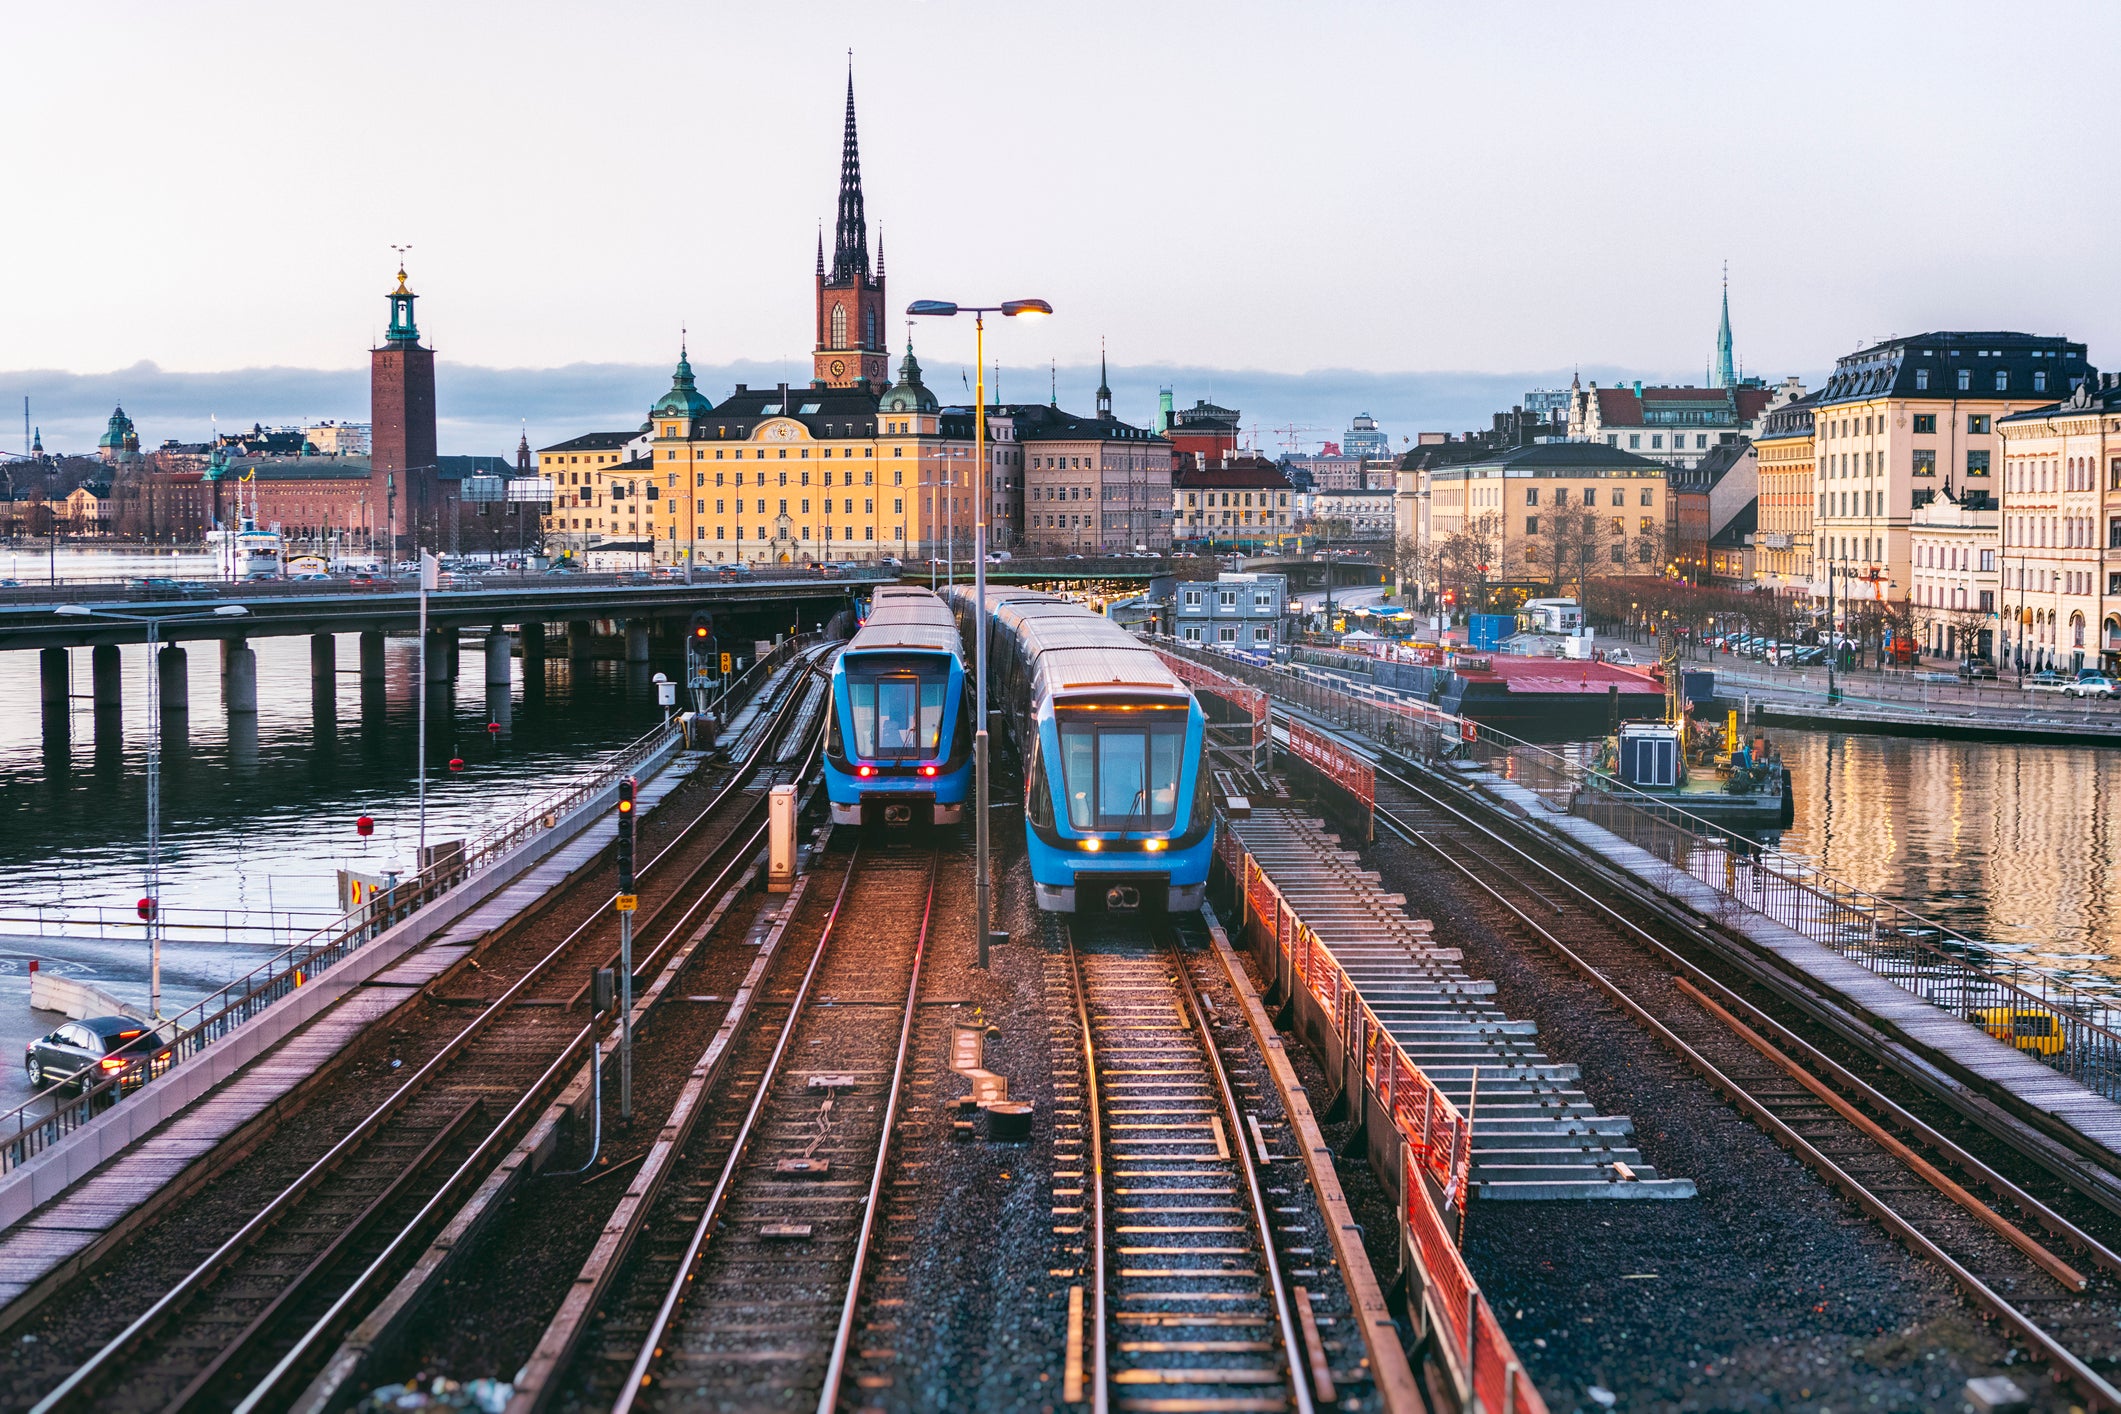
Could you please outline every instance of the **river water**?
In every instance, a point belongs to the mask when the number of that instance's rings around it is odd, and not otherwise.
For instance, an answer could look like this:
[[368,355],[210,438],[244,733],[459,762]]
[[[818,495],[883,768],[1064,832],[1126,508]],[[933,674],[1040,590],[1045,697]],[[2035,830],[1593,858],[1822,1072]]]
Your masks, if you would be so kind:
[[[161,804],[164,907],[173,920],[191,910],[229,910],[244,916],[335,913],[338,869],[410,872],[418,840],[416,643],[388,639],[385,682],[361,683],[354,636],[341,634],[335,690],[320,702],[313,696],[306,636],[256,638],[259,711],[251,723],[230,719],[223,707],[217,646],[189,644],[190,711],[181,732],[165,721]],[[88,700],[88,652],[72,653],[73,707],[66,736],[47,739],[42,729],[35,653],[0,650],[0,935],[34,935],[40,906],[101,906],[128,918],[143,890],[147,664],[144,644],[121,648],[125,706],[120,727],[99,729]],[[600,756],[649,730],[661,716],[644,670],[609,661],[571,666],[562,654],[548,661],[539,680],[526,683],[520,659],[507,688],[484,686],[482,647],[467,637],[461,655],[461,681],[429,694],[427,837],[430,843],[476,835],[594,771]],[[61,578],[108,575],[112,561],[62,556]],[[373,835],[359,837],[354,824],[363,813],[374,819]],[[152,573],[172,573],[166,557]]]

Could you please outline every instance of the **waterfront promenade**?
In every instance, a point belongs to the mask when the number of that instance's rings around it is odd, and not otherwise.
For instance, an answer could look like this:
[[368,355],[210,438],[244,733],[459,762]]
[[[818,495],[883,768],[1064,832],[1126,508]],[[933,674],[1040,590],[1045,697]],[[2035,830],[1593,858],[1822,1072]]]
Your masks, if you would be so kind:
[[1993,682],[1963,682],[1950,667],[1836,670],[1831,701],[1825,667],[1788,668],[1714,652],[1701,665],[1715,669],[1718,697],[1734,704],[1750,702],[1757,720],[1775,724],[1831,727],[1855,732],[1947,738],[2043,741],[2098,746],[2121,745],[2121,701],[2025,690],[2012,672]]

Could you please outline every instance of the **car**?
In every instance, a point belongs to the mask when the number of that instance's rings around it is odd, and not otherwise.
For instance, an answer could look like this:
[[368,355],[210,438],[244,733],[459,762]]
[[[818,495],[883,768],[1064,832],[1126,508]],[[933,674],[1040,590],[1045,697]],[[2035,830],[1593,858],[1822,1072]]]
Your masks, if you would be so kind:
[[290,582],[318,583],[329,583],[333,580],[331,575],[321,572],[306,572],[288,576]]
[[1996,681],[1998,675],[1995,666],[1987,662],[1976,660],[1965,660],[1958,665],[1958,677],[1964,681]]
[[547,567],[545,574],[581,574],[583,571],[578,563],[563,560],[552,564]]
[[741,563],[719,565],[716,570],[717,581],[728,582],[753,578],[750,567]]
[[2025,679],[2022,685],[2023,690],[2034,692],[2062,693],[2071,685],[2059,674],[2049,669],[2034,673]]
[[1814,666],[1824,664],[1827,658],[1827,651],[1824,647],[1816,645],[1808,645],[1795,650],[1787,660],[1793,666]]
[[1070,553],[1065,555],[1063,558],[1070,561],[1079,561],[1085,558],[1081,553]]
[[2064,687],[2065,695],[2082,698],[2097,697],[2110,700],[2121,694],[2121,690],[2110,677],[2098,673],[2085,673]]
[[[121,1073],[135,1061],[151,1056],[160,1042],[150,1025],[134,1017],[111,1015],[70,1022],[25,1045],[25,1070],[33,1087],[40,1089],[79,1074],[74,1086],[85,1093],[106,1076]],[[137,1081],[129,1078],[128,1087]]]

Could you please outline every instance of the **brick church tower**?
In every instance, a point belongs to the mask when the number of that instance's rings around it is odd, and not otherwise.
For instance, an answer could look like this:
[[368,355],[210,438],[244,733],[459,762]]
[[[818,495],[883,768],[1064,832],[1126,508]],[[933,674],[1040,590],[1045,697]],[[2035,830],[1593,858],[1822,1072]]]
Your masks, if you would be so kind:
[[878,394],[890,383],[886,337],[885,273],[880,240],[873,277],[871,273],[857,139],[855,105],[850,71],[848,82],[843,143],[843,156],[833,255],[829,273],[820,234],[816,273],[816,315],[814,379],[820,385],[842,387],[865,385]]
[[420,345],[413,309],[416,296],[410,291],[401,261],[396,289],[390,293],[391,319],[384,346],[371,350],[371,436],[372,470],[370,503],[374,519],[376,548],[394,547],[401,554],[417,548],[440,550],[442,542],[437,489],[437,446],[434,351]]

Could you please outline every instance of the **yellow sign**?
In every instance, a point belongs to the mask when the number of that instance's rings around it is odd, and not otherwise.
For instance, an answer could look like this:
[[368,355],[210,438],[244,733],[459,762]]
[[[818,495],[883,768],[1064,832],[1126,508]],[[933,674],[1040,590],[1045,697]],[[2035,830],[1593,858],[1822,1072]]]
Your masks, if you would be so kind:
[[732,660],[733,654],[724,651],[720,656],[720,671],[725,676],[731,673],[733,664]]
[[616,911],[626,913],[637,911],[637,895],[631,894],[621,894],[616,896]]

